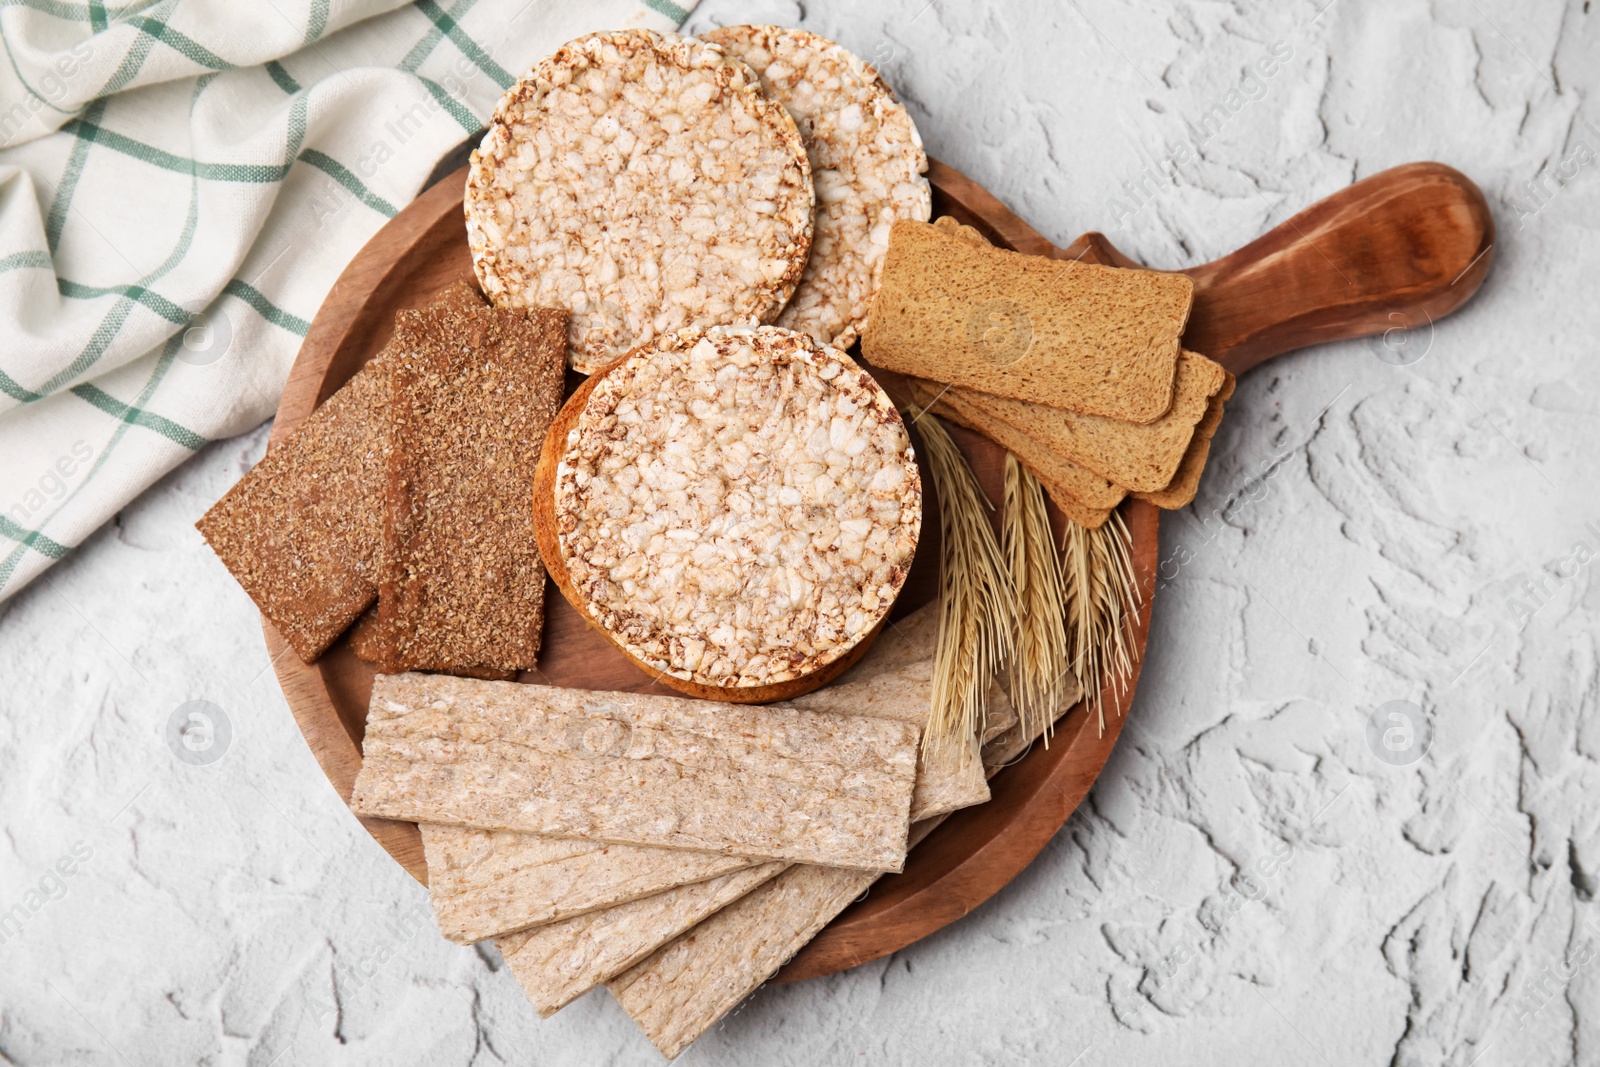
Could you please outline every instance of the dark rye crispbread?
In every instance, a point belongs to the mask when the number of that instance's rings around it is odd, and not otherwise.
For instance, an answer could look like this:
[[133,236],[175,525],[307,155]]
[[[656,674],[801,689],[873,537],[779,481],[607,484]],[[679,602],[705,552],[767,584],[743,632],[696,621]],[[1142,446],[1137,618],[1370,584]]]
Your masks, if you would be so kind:
[[[315,410],[295,432],[274,448],[195,524],[207,542],[270,622],[304,661],[313,662],[376,597],[383,524],[384,454],[387,442],[385,353],[380,353]],[[482,305],[474,286],[458,281],[440,294],[435,303],[450,306]]]
[[1180,339],[1193,300],[1193,283],[1186,276],[1047,259],[983,246],[938,226],[901,219],[894,224],[879,290],[861,340],[864,357],[877,366],[988,393],[1141,424],[1157,420],[1172,406]]
[[544,570],[536,548],[532,524],[533,477],[543,439],[561,401],[566,351],[567,314],[559,310],[476,308],[438,308],[399,314],[390,365],[389,425],[395,444],[386,461],[384,542],[378,618],[384,671],[532,668],[537,654],[543,623]]
[[1237,382],[1232,374],[1224,371],[1224,380],[1221,386],[1209,400],[1205,414],[1197,425],[1189,445],[1170,484],[1160,491],[1135,493],[1136,497],[1164,509],[1173,510],[1184,507],[1193,501],[1208,457],[1210,443],[1222,418],[1225,403],[1233,394]]

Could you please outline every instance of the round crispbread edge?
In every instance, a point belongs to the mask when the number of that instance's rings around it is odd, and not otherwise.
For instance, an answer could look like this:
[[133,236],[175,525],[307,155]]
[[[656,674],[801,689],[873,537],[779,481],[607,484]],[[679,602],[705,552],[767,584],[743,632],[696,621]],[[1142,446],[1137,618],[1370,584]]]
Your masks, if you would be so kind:
[[[810,165],[803,138],[788,111],[765,95],[753,70],[715,45],[695,38],[643,29],[595,32],[573,39],[535,65],[499,99],[484,138],[470,156],[463,206],[474,273],[491,304],[502,305],[509,287],[495,270],[500,249],[494,246],[474,213],[475,204],[486,195],[498,163],[516,148],[510,125],[519,117],[517,109],[530,107],[554,87],[562,69],[585,69],[601,63],[607,45],[629,54],[647,48],[661,61],[686,71],[700,69],[714,72],[720,89],[742,94],[752,114],[784,143],[800,171],[801,185],[812,194],[790,221],[795,243],[788,253],[788,269],[775,281],[753,287],[758,322],[769,323],[780,314],[799,283],[810,254],[814,220]],[[569,364],[582,373],[594,373],[627,353],[610,352],[593,359],[569,348]]]
[[[911,162],[910,175],[920,185],[923,195],[920,211],[902,217],[925,222],[932,217],[932,189],[927,177],[929,162],[919,131],[910,114],[881,73],[871,64],[839,43],[803,29],[771,25],[746,24],[720,27],[704,33],[701,38],[722,47],[730,38],[750,42],[770,53],[774,52],[773,43],[785,38],[819,54],[873,95],[872,104],[881,127],[898,128],[906,134],[904,145]],[[880,254],[872,264],[862,311],[848,317],[842,329],[830,338],[815,338],[823,343],[847,350],[859,338],[881,279],[884,257]],[[815,249],[784,313],[792,310],[794,297],[808,281],[815,264]],[[772,321],[790,328],[798,328],[781,313]],[[810,155],[811,134],[803,133]],[[755,74],[765,87],[764,71]],[[818,214],[824,213],[819,203]]]

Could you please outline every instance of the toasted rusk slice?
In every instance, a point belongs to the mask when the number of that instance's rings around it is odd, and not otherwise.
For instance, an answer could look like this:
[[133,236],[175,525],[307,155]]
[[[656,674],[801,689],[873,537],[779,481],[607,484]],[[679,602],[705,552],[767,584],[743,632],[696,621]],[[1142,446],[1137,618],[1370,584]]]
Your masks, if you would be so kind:
[[862,355],[876,366],[987,393],[1138,423],[1154,422],[1171,407],[1179,346],[1193,300],[1193,282],[1184,275],[1113,267],[1022,254],[980,245],[943,227],[903,220],[894,223],[881,281],[862,340]]

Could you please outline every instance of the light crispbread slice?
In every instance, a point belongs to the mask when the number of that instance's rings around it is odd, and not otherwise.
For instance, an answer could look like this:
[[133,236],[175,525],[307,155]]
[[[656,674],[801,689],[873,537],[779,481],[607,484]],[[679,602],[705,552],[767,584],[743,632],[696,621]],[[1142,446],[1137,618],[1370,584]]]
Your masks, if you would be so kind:
[[788,865],[774,861],[668,890],[599,911],[497,937],[495,943],[529,1000],[541,1016],[546,1018],[587,991],[628,969],[674,937],[781,873]]
[[[931,657],[851,684],[830,686],[788,701],[788,705],[808,710],[845,715],[864,715],[887,718],[922,726],[927,720],[931,706],[933,663]],[[918,771],[912,797],[910,819],[916,821],[988,801],[990,794],[983,775],[976,737],[967,746],[952,745],[932,758],[919,751]]]
[[[753,861],[742,857],[680,849],[612,844],[542,835],[423,823],[421,827],[429,871],[429,892],[442,933],[451,941],[466,943],[604,908],[749,866]],[[932,662],[926,660],[831,687],[789,703],[808,711],[886,718],[919,724],[926,719]],[[929,761],[920,753],[909,818],[918,820],[987,801],[989,794],[975,743],[970,750],[954,748]]]
[[931,407],[936,413],[986,436],[1013,454],[1040,477],[1068,491],[1076,501],[1089,508],[1108,509],[1116,506],[1126,494],[1125,490],[1091,471],[1055,453],[1008,422],[986,416],[971,406],[966,400],[935,382],[907,377],[907,385],[920,405]]
[[1210,444],[1223,416],[1225,403],[1232,397],[1236,384],[1234,376],[1225,372],[1226,378],[1218,391],[1209,399],[1206,412],[1196,427],[1195,433],[1170,485],[1158,492],[1142,492],[1134,495],[1161,508],[1171,510],[1184,507],[1193,501],[1208,457]]
[[[383,528],[384,463],[388,445],[386,411],[389,387],[386,369],[392,345],[373,358],[315,410],[295,432],[274,448],[195,524],[242,587],[303,660],[312,663],[377,596]],[[472,285],[459,280],[442,291],[429,306],[461,308],[484,304]]]
[[981,246],[942,227],[901,220],[894,224],[881,282],[862,340],[862,353],[875,366],[998,395],[1139,423],[1158,420],[1171,406],[1179,345],[1193,299],[1193,281],[1181,275],[1047,259]]
[[[752,861],[683,850],[600,844],[542,836],[424,824],[422,831],[430,868],[429,888],[442,931],[453,940],[468,940],[516,930],[592,909],[600,895],[610,893],[614,904],[727,871]],[[937,605],[926,605],[897,623],[840,682],[822,692],[832,695],[818,700],[810,710],[825,710],[836,704],[842,713],[904,718],[926,711],[931,659],[938,624]],[[987,799],[987,789],[974,773],[974,756],[954,748],[929,765],[919,753],[918,777],[913,791],[911,819]],[[997,734],[1016,720],[1004,698],[993,700],[990,728]],[[436,850],[435,843],[447,843],[454,856]]]
[[749,859],[689,850],[616,845],[539,835],[423,823],[421,829],[429,875],[429,893],[442,934],[451,941],[466,945],[513,930],[557,921],[748,867]]
[[[608,988],[659,1051],[670,1060],[758,988],[844,908],[868,889],[883,873],[798,864],[786,870],[693,927],[640,962],[607,982]],[[944,819],[940,817],[915,824],[910,832],[915,845]]]
[[[607,983],[616,998],[663,1055],[673,1058],[755,990],[850,903],[871,887],[877,876],[864,872],[796,865],[679,936]],[[1038,734],[1024,730],[1019,724],[984,747],[985,770],[991,776],[1028,749]],[[1077,704],[1082,692],[1073,680],[1053,712],[1056,720]],[[913,824],[911,836],[913,846],[941,824],[943,816]],[[996,694],[998,703],[1009,704],[1003,694]]]
[[828,715],[782,707],[738,706],[656,695],[593,692],[409,673],[375,679],[367,720],[363,762],[350,803],[357,814],[559,836],[883,870],[902,868],[920,730],[913,724],[861,716]]
[[1227,373],[1220,365],[1197,353],[1182,351],[1179,358],[1174,400],[1168,412],[1156,421],[1143,425],[1062,410],[963,389],[952,389],[955,399],[974,411],[1008,423],[1056,453],[1129,491],[1156,492],[1171,484],[1212,396],[1223,387]]
[[[869,652],[862,660],[839,677],[833,684],[834,688],[867,680],[876,675],[932,659],[937,641],[940,623],[938,603],[936,599],[901,618],[888,621]],[[986,741],[1010,728],[1017,721],[1014,709],[1006,700],[994,701],[991,697],[990,710],[981,740]],[[997,681],[991,684],[991,694],[1002,692]],[[914,810],[913,819],[919,818]]]

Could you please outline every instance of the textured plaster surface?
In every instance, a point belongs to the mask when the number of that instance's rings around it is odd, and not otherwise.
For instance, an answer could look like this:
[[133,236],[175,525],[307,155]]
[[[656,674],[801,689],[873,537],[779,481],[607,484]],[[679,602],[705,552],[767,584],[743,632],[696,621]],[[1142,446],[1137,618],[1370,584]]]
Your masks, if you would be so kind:
[[[1097,227],[1129,254],[1162,268],[1197,264],[1239,247],[1308,203],[1397,163],[1431,157],[1459,167],[1486,189],[1500,225],[1494,270],[1476,301],[1436,327],[1300,352],[1242,378],[1195,506],[1162,522],[1164,572],[1142,685],[1118,749],[1086,804],[1015,884],[961,922],[889,959],[825,980],[761,991],[683,1057],[692,1064],[940,1063],[1600,1064],[1600,666],[1597,662],[1600,408],[1595,278],[1600,277],[1600,16],[1585,2],[1354,0],[1276,3],[1121,0],[762,4],[706,0],[690,25],[766,20],[803,23],[880,63],[919,121],[930,153],[966,171],[1058,243]],[[263,452],[265,429],[207,447],[19,597],[0,615],[0,911],[22,903],[27,921],[0,945],[0,1064],[649,1064],[659,1059],[606,994],[540,1022],[493,950],[450,946],[435,930],[422,891],[369,840],[320,774],[277,689],[252,607],[190,526]],[[226,754],[207,766],[176,760],[162,733],[175,707],[197,698],[223,708],[233,728]],[[1423,759],[1397,767],[1377,759],[1365,728],[1373,709],[1395,699],[1424,708],[1434,736]],[[1273,76],[1249,83],[1245,71],[1273,48],[1286,55]],[[1189,127],[1221,102],[1226,116],[1203,141]],[[1187,144],[1199,157],[1180,167],[1166,163]]]

